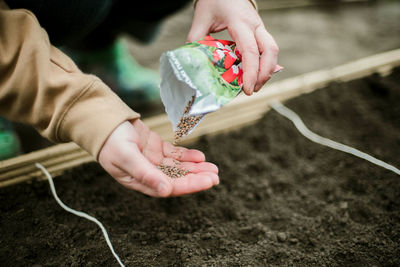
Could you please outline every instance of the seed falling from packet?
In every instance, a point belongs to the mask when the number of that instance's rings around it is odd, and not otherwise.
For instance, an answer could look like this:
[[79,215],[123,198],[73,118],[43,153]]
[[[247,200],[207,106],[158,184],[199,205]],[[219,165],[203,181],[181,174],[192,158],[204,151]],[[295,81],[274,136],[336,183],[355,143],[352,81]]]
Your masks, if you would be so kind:
[[[216,39],[210,36],[206,36],[205,38],[199,41],[186,44],[179,48],[165,53],[161,56],[160,63],[161,80],[160,89],[161,99],[165,107],[166,112],[172,124],[175,134],[174,145],[182,138],[190,134],[201,121],[206,114],[216,111],[236,97],[241,92],[243,85],[243,71],[241,62],[242,58],[241,55],[233,41]],[[277,65],[274,73],[283,69],[281,66]]]

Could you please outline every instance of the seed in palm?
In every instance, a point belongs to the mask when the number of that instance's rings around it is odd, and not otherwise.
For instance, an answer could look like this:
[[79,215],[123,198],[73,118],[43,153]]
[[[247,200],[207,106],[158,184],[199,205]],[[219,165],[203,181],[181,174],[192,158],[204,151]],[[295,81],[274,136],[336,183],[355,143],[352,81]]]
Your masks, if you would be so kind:
[[170,177],[174,179],[184,177],[187,173],[188,175],[189,171],[179,167],[177,165],[173,166],[163,165],[165,164],[161,164],[157,166],[163,173]]

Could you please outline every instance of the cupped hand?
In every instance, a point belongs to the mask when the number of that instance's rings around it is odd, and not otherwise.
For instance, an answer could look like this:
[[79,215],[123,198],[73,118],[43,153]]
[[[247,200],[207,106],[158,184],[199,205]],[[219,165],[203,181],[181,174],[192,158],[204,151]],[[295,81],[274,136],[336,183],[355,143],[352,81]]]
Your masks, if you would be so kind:
[[188,42],[198,41],[210,33],[218,32],[227,29],[230,35],[235,42],[239,51],[242,55],[243,77],[243,91],[248,95],[258,91],[270,78],[276,68],[279,50],[275,41],[265,28],[263,22],[255,9],[249,0],[198,0],[196,6],[192,25],[187,38]]
[[[139,191],[150,196],[159,197],[177,196],[196,192],[208,189],[219,183],[218,168],[213,164],[205,161],[205,156],[201,151],[173,146],[171,143],[163,141],[159,135],[151,131],[139,118],[131,122],[125,122],[118,126],[107,139],[100,152],[98,160],[102,167],[121,184],[127,188]],[[189,172],[184,177],[178,178],[170,178],[157,167],[160,165],[173,166],[177,164],[177,167],[184,169]]]

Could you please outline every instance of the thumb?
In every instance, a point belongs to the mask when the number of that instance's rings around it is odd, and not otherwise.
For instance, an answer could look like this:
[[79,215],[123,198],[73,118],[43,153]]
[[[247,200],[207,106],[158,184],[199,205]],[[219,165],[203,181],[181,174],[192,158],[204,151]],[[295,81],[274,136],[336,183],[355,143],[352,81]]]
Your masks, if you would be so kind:
[[206,13],[196,12],[193,19],[192,25],[187,37],[187,42],[192,42],[197,41],[208,35],[210,31],[211,21],[211,17]]

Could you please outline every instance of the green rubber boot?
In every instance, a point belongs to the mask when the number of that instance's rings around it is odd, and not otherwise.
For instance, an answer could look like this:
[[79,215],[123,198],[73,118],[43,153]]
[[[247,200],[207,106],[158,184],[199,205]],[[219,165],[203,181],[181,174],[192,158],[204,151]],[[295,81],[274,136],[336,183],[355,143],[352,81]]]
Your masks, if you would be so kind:
[[134,109],[151,104],[157,104],[161,103],[159,91],[160,76],[157,72],[139,65],[129,52],[127,45],[123,40],[119,39],[113,45],[106,49],[99,51],[82,52],[70,51],[66,51],[76,63],[84,72],[93,74],[99,77],[119,95],[124,102]]
[[0,160],[3,160],[11,158],[16,156],[20,154],[20,143],[18,137],[14,131],[10,122],[5,119],[1,117],[0,118]]

